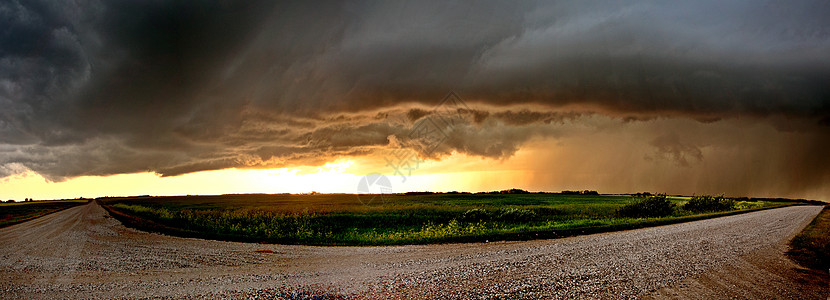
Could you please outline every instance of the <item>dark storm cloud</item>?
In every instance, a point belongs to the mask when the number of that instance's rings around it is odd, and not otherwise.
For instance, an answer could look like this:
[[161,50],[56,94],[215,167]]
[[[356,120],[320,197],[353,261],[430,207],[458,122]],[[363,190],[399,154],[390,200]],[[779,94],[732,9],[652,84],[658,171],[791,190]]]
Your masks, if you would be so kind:
[[536,26],[529,27],[520,35],[506,39],[483,53],[478,62],[474,86],[482,86],[482,95],[508,93],[500,101],[506,101],[523,91],[528,100],[550,103],[592,102],[611,110],[633,112],[677,112],[686,114],[753,115],[783,114],[815,117],[828,115],[828,80],[830,61],[825,53],[830,47],[830,23],[822,16],[830,7],[823,3],[798,2],[784,7],[771,3],[750,2],[666,3],[607,3],[600,5],[577,3],[555,4],[539,14]]
[[[682,142],[677,134],[667,134],[659,136],[652,141],[650,144],[656,148],[656,155],[660,158],[670,160],[680,166],[689,167],[689,160],[698,161],[703,159],[702,151],[697,146]],[[652,159],[650,155],[648,158]]]
[[[413,124],[430,116],[432,106],[454,89],[467,99],[472,108],[463,112],[466,122],[452,129],[445,144],[430,156],[457,152],[495,158],[509,157],[532,138],[563,135],[558,125],[594,113],[611,115],[625,120],[646,122],[663,116],[686,117],[705,122],[740,117],[763,118],[769,116],[799,122],[777,122],[779,130],[826,131],[830,112],[830,22],[826,17],[830,4],[816,1],[762,2],[756,1],[667,3],[646,1],[425,3],[421,2],[375,2],[287,3],[223,1],[88,1],[70,2],[6,1],[0,8],[0,176],[12,174],[22,165],[54,180],[81,175],[100,175],[148,171],[169,175],[232,167],[268,167],[323,163],[334,156],[364,155],[398,142],[417,148],[418,140],[407,140]],[[665,157],[689,163],[698,159],[690,145],[655,138],[653,145]]]

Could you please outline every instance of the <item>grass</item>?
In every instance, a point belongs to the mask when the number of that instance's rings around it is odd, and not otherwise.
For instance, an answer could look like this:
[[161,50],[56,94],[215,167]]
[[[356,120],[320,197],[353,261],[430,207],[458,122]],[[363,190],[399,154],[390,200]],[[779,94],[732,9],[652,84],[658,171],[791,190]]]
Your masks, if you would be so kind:
[[53,201],[34,201],[26,202],[0,203],[0,228],[9,226],[37,218],[42,216],[48,214],[79,205],[88,203],[88,200],[57,200]]
[[787,205],[793,202],[769,201],[737,201],[736,206],[742,209],[719,212],[694,213],[681,208],[690,198],[666,197],[674,209],[669,216],[637,218],[617,216],[617,210],[633,201],[632,196],[624,195],[502,194],[459,194],[384,195],[383,200],[376,199],[369,205],[364,205],[355,194],[297,195],[281,194],[116,198],[102,199],[105,208],[127,225],[147,230],[179,235],[225,240],[274,243],[324,245],[386,245],[501,240],[515,240],[564,236],[668,224]]
[[816,218],[801,232],[792,239],[790,243],[791,249],[788,254],[793,260],[804,266],[826,272],[830,269],[830,206],[825,206]]

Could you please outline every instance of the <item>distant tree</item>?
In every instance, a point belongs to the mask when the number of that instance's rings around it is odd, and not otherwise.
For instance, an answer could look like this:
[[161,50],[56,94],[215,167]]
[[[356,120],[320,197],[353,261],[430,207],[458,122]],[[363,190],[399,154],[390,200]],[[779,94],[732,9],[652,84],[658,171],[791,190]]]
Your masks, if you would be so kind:
[[597,195],[600,194],[596,191],[592,190],[574,191],[569,190],[565,190],[561,192],[560,193],[560,194],[567,195]]
[[529,192],[525,190],[514,188],[512,189],[507,190],[503,190],[499,193],[506,194],[529,194]]
[[434,192],[426,191],[409,191],[411,192],[406,192],[405,195],[413,196],[414,195],[430,195],[435,194]]
[[12,199],[5,201],[8,203],[13,203],[16,201]]

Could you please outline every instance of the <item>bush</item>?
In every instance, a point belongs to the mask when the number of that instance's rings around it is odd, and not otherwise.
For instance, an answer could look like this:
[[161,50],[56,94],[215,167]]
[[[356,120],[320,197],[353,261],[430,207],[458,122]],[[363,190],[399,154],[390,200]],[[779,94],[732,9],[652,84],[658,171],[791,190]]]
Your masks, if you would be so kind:
[[620,217],[640,218],[647,217],[662,217],[671,215],[673,213],[675,205],[668,200],[665,194],[659,194],[652,196],[648,196],[640,198],[636,198],[633,202],[625,205],[617,209],[616,215]]
[[722,211],[731,210],[735,209],[735,200],[721,196],[714,197],[709,195],[702,195],[700,196],[694,196],[682,207],[686,210],[693,212],[705,212]]
[[490,213],[483,209],[476,208],[468,210],[461,215],[461,220],[465,222],[472,222],[489,221],[491,217]]
[[763,206],[763,203],[752,201],[754,202],[746,201],[737,201],[734,206],[734,209],[740,210],[751,209],[759,208]]
[[507,208],[505,209],[501,209],[498,214],[497,219],[504,222],[524,222],[529,221],[537,215],[534,212],[526,209],[512,208]]

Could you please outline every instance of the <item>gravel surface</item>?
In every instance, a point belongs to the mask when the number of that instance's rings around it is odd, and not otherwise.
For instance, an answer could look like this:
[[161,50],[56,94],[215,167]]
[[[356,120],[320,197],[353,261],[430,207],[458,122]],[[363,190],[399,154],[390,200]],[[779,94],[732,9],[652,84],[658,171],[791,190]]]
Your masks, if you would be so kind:
[[628,231],[549,240],[508,242],[381,247],[322,247],[225,242],[173,237],[127,229],[94,202],[0,230],[0,298],[185,298],[310,299],[350,298],[395,299],[428,298],[433,299],[646,298],[697,298],[732,297],[828,299],[828,276],[803,270],[785,258],[786,242],[822,210],[820,206],[796,206],[688,223]]

